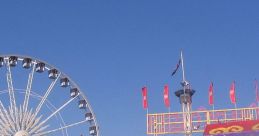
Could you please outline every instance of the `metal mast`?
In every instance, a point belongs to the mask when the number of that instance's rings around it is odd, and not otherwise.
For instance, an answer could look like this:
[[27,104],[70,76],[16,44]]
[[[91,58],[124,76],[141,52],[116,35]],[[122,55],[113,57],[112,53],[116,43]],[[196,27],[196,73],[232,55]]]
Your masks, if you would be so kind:
[[185,135],[187,136],[191,136],[192,134],[192,118],[191,114],[192,108],[191,110],[192,99],[192,95],[196,92],[190,88],[190,84],[186,80],[185,78],[184,63],[182,52],[181,50],[181,64],[182,70],[183,82],[182,80],[181,84],[183,88],[175,92],[175,94],[179,99],[182,106],[182,112],[183,116],[184,126]]

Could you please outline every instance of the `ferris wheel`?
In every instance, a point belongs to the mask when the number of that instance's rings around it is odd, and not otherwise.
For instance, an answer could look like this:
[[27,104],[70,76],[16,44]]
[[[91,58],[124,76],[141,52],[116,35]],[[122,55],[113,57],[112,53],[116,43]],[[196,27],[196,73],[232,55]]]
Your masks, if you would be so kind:
[[43,61],[31,57],[18,55],[0,55],[0,136],[91,136],[99,136],[99,129],[95,115],[87,98],[75,82],[65,74],[53,66]]

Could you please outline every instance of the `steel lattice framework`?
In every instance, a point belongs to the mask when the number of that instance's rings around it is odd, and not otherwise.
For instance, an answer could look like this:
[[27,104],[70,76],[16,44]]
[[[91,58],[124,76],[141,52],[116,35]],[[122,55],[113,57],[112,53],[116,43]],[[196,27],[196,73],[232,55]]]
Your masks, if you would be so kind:
[[[192,133],[200,133],[204,132],[206,125],[232,122],[241,121],[254,120],[258,120],[259,118],[259,107],[252,107],[250,108],[226,109],[218,110],[207,110],[193,111],[191,112],[192,124]],[[147,134],[152,135],[176,134],[185,134],[183,114],[182,112],[175,112],[171,113],[163,113],[151,114],[147,114]]]

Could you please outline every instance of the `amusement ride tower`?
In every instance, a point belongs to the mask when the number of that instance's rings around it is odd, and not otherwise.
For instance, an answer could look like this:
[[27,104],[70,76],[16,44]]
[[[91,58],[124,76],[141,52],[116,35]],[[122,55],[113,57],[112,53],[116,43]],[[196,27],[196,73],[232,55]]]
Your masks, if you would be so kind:
[[195,92],[196,91],[192,90],[190,85],[188,81],[186,81],[185,76],[184,65],[183,60],[183,56],[181,51],[181,62],[182,72],[183,80],[181,84],[183,88],[175,92],[175,94],[179,99],[182,106],[182,112],[183,116],[184,126],[185,135],[187,136],[191,136],[192,132],[192,118],[191,114],[192,106],[191,107],[192,101],[192,96]]
[[187,136],[191,136],[192,132],[192,117],[191,113],[192,109],[191,103],[192,105],[192,96],[195,92],[195,91],[191,89],[189,83],[186,81],[182,83],[183,89],[176,91],[175,94],[179,99],[180,101],[181,106],[182,104],[182,110],[184,126],[185,135]]

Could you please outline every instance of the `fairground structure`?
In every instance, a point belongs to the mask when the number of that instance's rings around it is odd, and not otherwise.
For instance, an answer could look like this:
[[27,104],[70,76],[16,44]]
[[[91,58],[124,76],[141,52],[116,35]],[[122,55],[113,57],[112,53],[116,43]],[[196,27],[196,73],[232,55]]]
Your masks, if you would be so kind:
[[[146,126],[147,124],[147,135],[151,135],[155,136],[166,135],[181,134],[186,136],[190,136],[195,133],[199,133],[204,136],[259,136],[259,107],[256,106],[247,108],[222,109],[220,110],[204,110],[192,111],[192,97],[195,92],[192,88],[191,90],[189,83],[185,79],[182,51],[181,53],[181,58],[173,74],[175,73],[181,63],[182,70],[183,80],[181,84],[183,88],[175,92],[175,95],[179,98],[182,108],[181,112],[152,113],[147,113]],[[230,90],[230,96],[232,104],[236,104],[234,81]],[[213,83],[210,87],[209,101],[212,106],[213,104]],[[142,105],[147,109],[147,101],[146,105]],[[142,102],[145,102],[146,98],[144,98]],[[256,85],[257,92],[258,94],[258,88]],[[165,97],[164,93],[164,99],[169,96]]]

